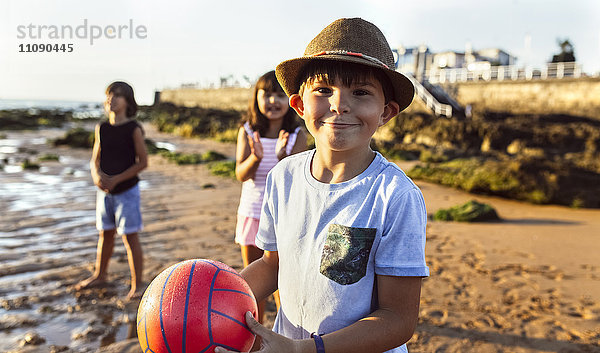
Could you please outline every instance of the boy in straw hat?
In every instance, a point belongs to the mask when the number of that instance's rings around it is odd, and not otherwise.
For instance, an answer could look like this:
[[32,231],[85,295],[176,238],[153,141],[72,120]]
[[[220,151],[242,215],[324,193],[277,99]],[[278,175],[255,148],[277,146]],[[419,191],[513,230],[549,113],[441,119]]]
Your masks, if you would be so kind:
[[[336,20],[310,41],[303,57],[282,62],[276,69],[278,80],[288,95],[290,104],[303,119],[309,132],[314,136],[316,149],[284,158],[268,175],[256,244],[265,250],[264,256],[241,272],[259,301],[279,288],[282,303],[271,332],[247,315],[246,320],[251,330],[262,338],[262,352],[407,352],[405,343],[411,338],[417,322],[422,277],[429,276],[424,257],[426,214],[423,197],[417,186],[395,165],[370,148],[370,141],[377,128],[385,124],[411,103],[415,89],[407,78],[394,70],[393,56],[386,39],[377,27],[361,18]],[[215,352],[227,352],[220,347]]]

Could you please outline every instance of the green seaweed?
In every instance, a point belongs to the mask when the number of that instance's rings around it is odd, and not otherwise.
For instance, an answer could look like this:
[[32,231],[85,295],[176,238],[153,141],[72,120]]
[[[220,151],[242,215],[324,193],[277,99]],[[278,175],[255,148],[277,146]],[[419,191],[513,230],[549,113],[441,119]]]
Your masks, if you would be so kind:
[[165,151],[161,151],[159,154],[171,161],[172,161],[179,165],[200,164],[226,159],[227,157],[220,153],[213,151],[208,151],[202,154],[192,153],[186,153]]
[[208,164],[208,168],[212,175],[227,177],[231,178],[235,178],[235,161],[215,161],[217,162],[212,162]]
[[94,143],[95,135],[94,131],[89,131],[82,128],[79,127],[68,130],[62,138],[55,139],[53,142],[54,146],[66,145],[71,147],[80,148],[92,148]]
[[496,211],[489,205],[472,200],[464,204],[445,209],[441,209],[435,212],[432,219],[440,221],[476,222],[491,221],[497,221],[500,219]]
[[40,165],[32,162],[28,159],[26,159],[21,163],[21,167],[25,170],[38,170],[40,167]]
[[45,154],[38,157],[38,161],[59,161],[60,157],[58,155],[54,154]]

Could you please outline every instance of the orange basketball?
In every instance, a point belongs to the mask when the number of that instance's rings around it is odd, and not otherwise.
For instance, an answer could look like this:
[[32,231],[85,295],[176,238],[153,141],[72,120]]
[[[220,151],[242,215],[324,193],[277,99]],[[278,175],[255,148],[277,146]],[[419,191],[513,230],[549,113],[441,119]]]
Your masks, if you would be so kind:
[[206,259],[195,259],[180,262],[164,270],[152,281],[142,297],[137,314],[137,329],[139,342],[143,351],[156,353],[213,352],[215,347],[219,346],[238,351],[249,351],[253,344],[255,337],[245,323],[245,313],[250,310],[257,319],[257,306],[255,298],[248,285],[234,269],[220,262]]

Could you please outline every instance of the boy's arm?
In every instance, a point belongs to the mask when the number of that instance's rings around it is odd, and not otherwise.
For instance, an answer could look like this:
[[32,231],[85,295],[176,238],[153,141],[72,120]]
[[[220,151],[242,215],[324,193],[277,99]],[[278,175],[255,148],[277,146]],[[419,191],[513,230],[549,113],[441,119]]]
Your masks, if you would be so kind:
[[[382,352],[400,346],[405,343],[411,338],[417,323],[421,286],[421,277],[401,277],[377,275],[379,308],[368,316],[347,327],[323,336],[322,337],[326,353],[351,353]],[[292,340],[276,333],[259,324],[250,314],[246,316],[248,327],[263,339],[263,346],[259,353],[278,353],[282,352],[303,353],[316,353],[316,347],[314,339]],[[231,352],[219,347],[214,352],[221,353]]]
[[[377,283],[379,308],[368,316],[347,327],[323,336],[326,353],[348,352],[380,352],[388,350],[406,343],[412,336],[417,323],[419,308],[421,285],[422,277],[402,277],[377,275]],[[302,350],[303,353],[311,350]]]
[[121,182],[131,178],[135,176],[140,172],[147,167],[148,161],[147,152],[143,135],[142,131],[140,127],[136,127],[133,132],[133,137],[134,145],[136,156],[136,162],[131,166],[127,169],[121,173],[114,175],[109,176],[106,181],[105,186],[111,191],[115,186]]
[[96,125],[95,130],[95,136],[93,148],[92,157],[90,161],[90,169],[94,184],[100,188],[105,190],[101,182],[100,165],[100,135],[99,133],[100,125]]
[[252,290],[258,303],[264,300],[270,295],[278,289],[278,251],[265,251],[262,257],[252,263],[241,272],[242,277],[244,278]]

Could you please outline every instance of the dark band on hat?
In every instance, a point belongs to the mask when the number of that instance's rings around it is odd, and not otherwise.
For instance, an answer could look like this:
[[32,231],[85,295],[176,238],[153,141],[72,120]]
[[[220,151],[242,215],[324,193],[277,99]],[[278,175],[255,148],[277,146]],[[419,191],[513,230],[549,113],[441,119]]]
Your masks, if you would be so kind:
[[384,68],[389,69],[389,66],[385,64],[380,60],[374,57],[365,54],[354,52],[342,50],[333,50],[329,51],[324,51],[314,54],[310,55],[310,57],[315,57],[325,55],[346,55],[358,57],[365,59],[379,65]]

